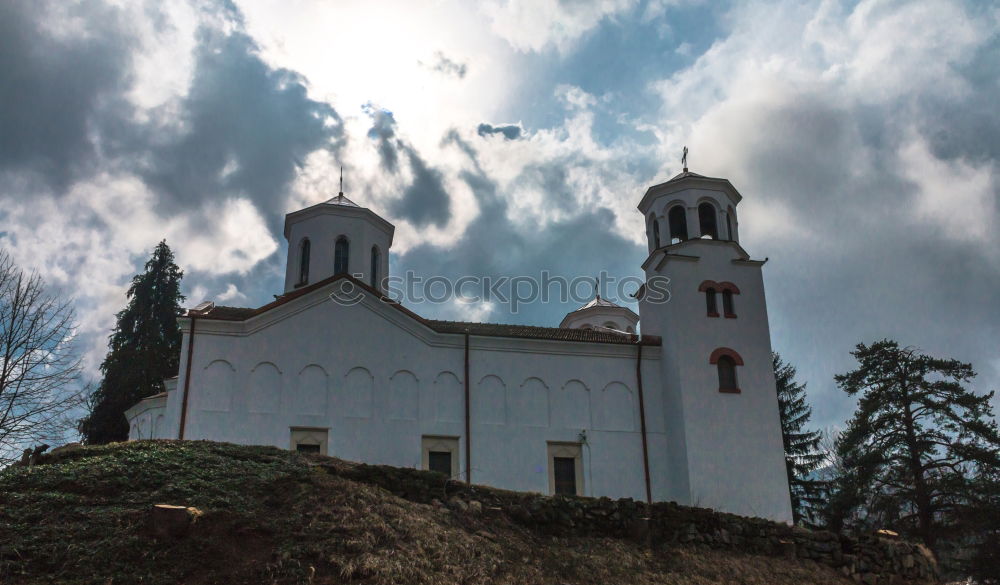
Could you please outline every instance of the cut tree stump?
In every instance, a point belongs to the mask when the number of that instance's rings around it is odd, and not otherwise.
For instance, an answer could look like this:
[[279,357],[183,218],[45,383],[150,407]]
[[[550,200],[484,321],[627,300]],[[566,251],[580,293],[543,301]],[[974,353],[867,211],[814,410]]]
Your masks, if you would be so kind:
[[197,519],[202,513],[198,508],[163,504],[156,504],[149,510],[149,527],[152,534],[158,537],[177,538],[185,535]]

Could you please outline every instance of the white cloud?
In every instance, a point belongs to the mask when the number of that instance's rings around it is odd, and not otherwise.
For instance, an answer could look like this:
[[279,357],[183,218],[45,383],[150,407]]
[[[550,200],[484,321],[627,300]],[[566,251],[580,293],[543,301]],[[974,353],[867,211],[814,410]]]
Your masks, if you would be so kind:
[[225,291],[221,293],[216,297],[219,302],[229,302],[235,300],[247,301],[246,295],[239,291],[236,285],[232,283],[228,283]]
[[930,232],[941,231],[946,237],[963,242],[982,245],[985,252],[996,254],[1000,249],[1000,242],[997,233],[997,219],[1000,214],[996,200],[997,189],[994,165],[988,161],[977,165],[961,159],[942,160],[934,156],[923,138],[915,136],[904,143],[898,152],[900,173],[915,185],[915,205],[908,210]]
[[480,5],[482,10],[490,19],[493,31],[517,49],[523,51],[539,51],[551,45],[562,51],[566,51],[584,34],[606,18],[636,6],[637,0],[583,0],[571,2],[556,0],[491,0]]

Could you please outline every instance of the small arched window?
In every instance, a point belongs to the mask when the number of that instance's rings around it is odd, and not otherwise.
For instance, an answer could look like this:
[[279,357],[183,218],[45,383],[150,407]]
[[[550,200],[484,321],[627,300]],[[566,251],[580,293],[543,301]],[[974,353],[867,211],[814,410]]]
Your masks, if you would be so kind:
[[718,317],[719,315],[717,305],[716,289],[712,288],[705,289],[706,299],[707,316],[712,317]]
[[671,239],[671,243],[675,243],[687,240],[688,238],[686,212],[683,205],[676,205],[669,210],[668,215],[668,221]]
[[726,215],[727,239],[731,241],[735,240],[732,224],[731,213],[727,212]]
[[349,257],[349,243],[346,237],[340,236],[337,240],[335,246],[334,269],[334,274],[338,275],[348,273],[349,265],[348,261]]
[[655,216],[651,216],[650,220],[652,225],[652,229],[653,237],[654,248],[659,248],[661,244],[659,222]]
[[699,205],[698,210],[700,228],[701,236],[708,236],[713,239],[718,239],[718,233],[716,211],[715,207],[710,203],[705,202]]
[[377,247],[373,246],[371,250],[370,282],[371,287],[379,290],[379,269],[381,262],[380,257],[380,253]]
[[298,284],[303,285],[307,283],[309,278],[309,268],[311,244],[309,238],[304,238],[300,244],[300,252],[299,279]]
[[719,392],[739,392],[736,374],[736,364],[732,357],[726,355],[720,357],[717,362],[717,367],[719,383]]
[[741,391],[739,387],[736,366],[740,366],[744,365],[742,357],[732,349],[724,347],[720,347],[712,352],[709,363],[716,366],[719,380],[719,392],[732,393],[740,393]]
[[733,291],[727,288],[726,290],[723,290],[722,295],[723,311],[726,318],[735,318],[736,316],[734,308],[734,302]]

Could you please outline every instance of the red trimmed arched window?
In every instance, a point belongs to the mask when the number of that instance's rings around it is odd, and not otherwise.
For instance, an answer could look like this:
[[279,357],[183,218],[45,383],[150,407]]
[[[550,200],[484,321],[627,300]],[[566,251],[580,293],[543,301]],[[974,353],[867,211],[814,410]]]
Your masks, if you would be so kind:
[[719,314],[717,304],[717,292],[720,290],[724,290],[718,282],[707,280],[701,283],[698,290],[705,293],[706,297],[706,308],[708,317],[719,317]]
[[745,365],[742,358],[737,352],[729,348],[721,347],[713,351],[710,357],[710,364],[716,365],[719,383],[719,392],[728,393],[740,393],[736,367]]

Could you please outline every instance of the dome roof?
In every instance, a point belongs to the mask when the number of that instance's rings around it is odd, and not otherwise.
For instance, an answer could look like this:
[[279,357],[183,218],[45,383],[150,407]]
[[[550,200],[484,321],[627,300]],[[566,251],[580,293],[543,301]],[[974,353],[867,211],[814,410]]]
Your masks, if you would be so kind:
[[326,201],[325,204],[339,205],[351,207],[361,207],[349,199],[341,192],[336,196]]
[[[630,327],[634,328],[640,318],[630,309],[596,295],[593,299],[579,308],[567,314],[563,319],[560,325],[561,328],[590,327],[594,326],[607,327],[624,331]],[[613,326],[605,324],[609,322],[616,324]]]
[[575,311],[579,311],[595,307],[603,307],[624,308],[624,307],[606,299],[602,298],[599,295]]

